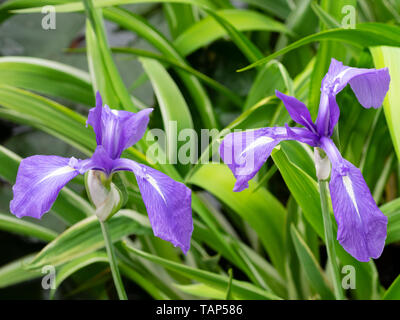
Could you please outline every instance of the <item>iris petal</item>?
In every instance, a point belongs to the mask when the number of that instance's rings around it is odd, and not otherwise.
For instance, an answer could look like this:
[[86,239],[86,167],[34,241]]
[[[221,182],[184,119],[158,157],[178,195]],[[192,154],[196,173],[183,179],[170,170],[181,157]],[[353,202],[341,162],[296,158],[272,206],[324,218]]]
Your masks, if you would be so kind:
[[360,170],[348,161],[343,158],[331,139],[325,137],[321,139],[321,146],[328,156],[332,164],[332,169],[331,178],[329,183],[333,209],[336,220],[338,224],[338,231],[337,238],[339,242],[347,252],[360,261],[365,262],[372,258],[378,258],[381,254],[384,248],[387,230],[387,218],[379,209],[376,204],[364,179]]
[[60,190],[72,179],[79,174],[79,161],[74,158],[65,158],[57,156],[48,156],[36,155],[22,160],[18,170],[16,182],[13,188],[14,197],[10,204],[10,211],[19,218],[26,216],[40,219],[44,213],[49,211],[56,199]]
[[361,105],[366,108],[379,108],[382,104],[387,92],[389,88],[390,78],[387,67],[386,69],[375,70],[367,74],[362,74],[358,76],[353,73],[353,78],[349,82],[352,89]]
[[96,94],[96,107],[89,110],[88,119],[86,123],[86,128],[89,124],[90,125],[92,126],[96,136],[96,141],[99,146],[102,142],[102,111],[103,107],[101,95],[98,91]]
[[361,105],[366,108],[372,107],[377,108],[381,106],[388,90],[389,90],[390,76],[387,68],[379,69],[369,69],[344,66],[342,62],[332,59],[330,67],[322,82],[321,89],[321,98],[318,116],[316,122],[319,134],[326,136],[330,136],[338,120],[340,111],[336,103],[336,95],[349,83]]
[[387,233],[387,217],[379,210],[359,169],[346,160],[343,160],[348,172],[344,173],[334,169],[333,170],[329,186],[331,195],[334,214],[338,225],[337,239],[344,249],[359,261],[366,262],[371,258],[375,259],[379,257],[383,250]]
[[281,140],[275,139],[268,134],[268,128],[264,128],[253,131],[237,132],[228,134],[221,143],[220,150],[220,154],[223,161],[230,168],[236,179],[236,182],[233,190],[238,192],[248,188],[248,183],[256,174],[269,157],[273,149]]
[[103,171],[106,175],[110,175],[111,174],[114,167],[114,164],[116,160],[112,159],[105,148],[101,145],[99,145],[96,149],[91,158],[81,161],[79,169],[80,169],[80,173],[83,173],[89,170],[96,170]]
[[248,187],[248,183],[256,174],[269,157],[274,147],[283,140],[297,140],[315,146],[319,138],[307,129],[303,128],[292,128],[276,127],[274,128],[264,128],[252,131],[236,132],[228,134],[221,143],[220,150],[221,157],[231,170],[237,180],[233,190],[237,192],[244,190]]
[[127,112],[129,111],[114,110],[110,109],[106,104],[103,108],[100,93],[97,93],[96,100],[96,107],[91,109],[89,113],[87,124],[92,126],[95,132],[97,144],[103,146],[113,160],[114,159],[119,158],[123,150],[133,145],[142,138],[146,130],[149,120],[149,114],[154,110],[150,108],[142,110],[137,113]]
[[295,98],[291,96],[286,95],[276,90],[276,96],[282,100],[290,116],[294,121],[308,128],[311,132],[315,132],[315,126],[312,121],[310,113],[305,104]]
[[120,157],[122,151],[136,143],[138,141],[143,137],[149,121],[149,114],[154,110],[150,108],[140,111],[137,113],[127,112],[129,111],[111,110],[108,106],[104,106],[102,114],[102,129],[103,135],[102,140],[102,144],[109,154],[111,158],[115,159]]
[[172,179],[168,176],[154,169],[127,159],[116,159],[114,170],[126,170],[131,171],[135,174],[140,191],[149,216],[150,221],[155,236],[159,237],[164,240],[171,242],[175,246],[179,246],[186,255],[190,247],[190,240],[193,229],[193,225],[191,205],[191,190],[183,184]]

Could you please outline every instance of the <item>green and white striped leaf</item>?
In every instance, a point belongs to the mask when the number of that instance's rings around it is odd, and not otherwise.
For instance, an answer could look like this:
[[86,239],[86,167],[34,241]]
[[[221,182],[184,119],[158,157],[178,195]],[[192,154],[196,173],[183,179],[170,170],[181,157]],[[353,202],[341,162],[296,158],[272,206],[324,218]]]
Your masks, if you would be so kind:
[[400,95],[399,91],[400,83],[400,48],[390,47],[382,46],[384,47],[375,47],[370,49],[374,60],[375,66],[378,68],[382,68],[387,67],[391,78],[389,90],[383,104],[385,113],[386,121],[388,125],[395,150],[396,150],[397,158],[400,159],[400,130],[398,125],[400,120]]
[[[104,241],[99,222],[96,216],[92,216],[74,225],[61,234],[40,251],[38,255],[31,261],[29,267],[34,269],[39,268],[45,265],[50,265],[57,266],[95,251],[104,247]],[[126,236],[133,234],[149,234],[151,231],[147,225],[137,219],[137,214],[135,215],[128,211],[121,211],[109,220],[109,228],[112,241],[115,242]]]

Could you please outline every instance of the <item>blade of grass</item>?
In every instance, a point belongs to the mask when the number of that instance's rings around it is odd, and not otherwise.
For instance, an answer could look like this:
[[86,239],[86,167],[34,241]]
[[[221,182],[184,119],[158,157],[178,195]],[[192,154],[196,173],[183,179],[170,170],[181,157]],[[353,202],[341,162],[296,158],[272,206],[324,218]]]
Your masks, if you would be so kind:
[[383,300],[399,300],[400,298],[400,274],[391,285],[385,293],[383,297]]
[[240,72],[247,70],[266,63],[288,52],[310,43],[329,40],[335,40],[340,41],[361,47],[386,46],[400,46],[400,27],[377,23],[363,23],[357,25],[356,29],[333,29],[322,31],[318,33],[307,36],[272,54],[265,57],[252,64],[238,70]]
[[208,14],[214,18],[224,29],[230,37],[231,39],[248,60],[251,63],[256,61],[262,58],[262,54],[260,50],[244,35],[225,19],[217,13],[210,10],[205,10]]
[[[197,269],[181,264],[163,259],[132,247],[125,244],[126,250],[151,261],[159,264],[166,268],[170,269],[192,279],[206,284],[216,288],[222,288],[226,290],[229,279],[226,277],[198,269]],[[232,280],[232,289],[236,298],[243,299],[264,299],[269,300],[280,299],[280,298],[270,293],[245,282],[236,280]]]
[[327,299],[329,300],[333,300],[334,296],[324,273],[323,272],[314,256],[304,240],[294,226],[292,225],[290,229],[292,239],[295,246],[296,251],[299,258],[300,262],[304,268],[305,273],[309,283],[311,287],[313,287],[323,300]]
[[0,288],[4,288],[21,283],[22,282],[34,279],[43,276],[41,270],[26,270],[25,266],[31,262],[35,255],[35,253],[20,258],[0,267]]
[[[118,105],[123,109],[134,112],[138,110],[134,104],[120,76],[116,66],[112,58],[110,49],[108,45],[107,39],[102,17],[102,11],[99,9],[95,9],[92,0],[82,0],[85,7],[85,11],[89,21],[87,24],[87,38],[92,39],[88,43],[88,47],[92,48],[87,53],[93,53],[101,62],[98,64],[103,65],[100,76],[96,74],[96,69],[98,65],[89,64],[91,67],[92,74],[97,75],[95,78],[96,82],[93,82],[95,87],[99,86],[101,87],[95,88],[102,92],[106,91],[106,87],[112,87],[116,100],[110,101],[110,97],[107,93],[105,97],[105,102],[115,107]],[[101,82],[101,86],[99,82],[101,74],[103,77],[105,73],[108,77]],[[118,102],[119,104],[112,104]]]
[[291,9],[287,0],[238,0],[240,1],[259,8],[264,10],[269,13],[273,15],[275,15],[282,19],[285,19],[290,13]]
[[[178,37],[174,42],[175,45],[181,55],[186,56],[192,53],[198,49],[207,45],[214,41],[228,34],[227,32],[213,17],[209,16],[193,25]],[[290,31],[282,24],[258,12],[249,10],[241,10],[227,9],[215,11],[219,17],[225,20],[236,29],[239,31],[258,31],[281,32],[290,34]]]
[[[164,130],[166,131],[167,145],[166,144],[168,158],[171,163],[176,163],[178,158],[177,150],[186,142],[180,140],[178,135],[186,129],[193,129],[194,128],[191,114],[185,100],[178,87],[163,66],[157,61],[144,58],[140,58],[143,67],[150,79],[160,107],[164,124]],[[171,126],[174,122],[176,125],[176,133],[174,127]],[[186,171],[188,168],[186,165]]]
[[213,88],[223,94],[232,102],[239,107],[242,107],[243,103],[242,98],[237,94],[225,86],[210,77],[183,63],[173,58],[168,58],[162,55],[156,54],[152,52],[140,49],[132,48],[118,48],[116,47],[111,49],[113,52],[126,54],[149,58],[157,60],[161,62],[179,70],[182,70],[189,74],[193,75],[200,80],[212,88]]
[[0,57],[0,83],[25,89],[35,91],[41,93],[64,98],[87,105],[94,105],[94,100],[89,75],[81,70],[56,62],[48,60],[29,57]]
[[[75,12],[84,10],[84,6],[81,2],[75,1],[70,2],[64,1],[60,1],[54,2],[54,0],[47,1],[43,1],[38,9],[34,1],[21,1],[14,6],[10,5],[3,7],[13,13],[32,13],[41,12],[41,7],[47,4],[54,5],[56,12],[61,13]],[[202,7],[209,8],[216,8],[212,1],[206,0],[95,0],[93,8],[100,8],[123,5],[129,4],[142,3],[178,3],[189,4]],[[57,5],[56,3],[62,3]]]
[[[242,192],[238,193],[233,192],[234,178],[227,166],[219,164],[209,164],[200,168],[190,179],[190,183],[201,187],[215,195],[229,206],[254,228],[271,258],[275,267],[283,274],[283,257],[281,249],[283,245],[283,232],[284,226],[285,210],[277,200],[267,190],[263,189],[253,192],[254,185],[250,182],[250,188]],[[208,182],[212,180],[212,185]]]
[[[29,268],[36,269],[48,264],[58,266],[73,259],[78,258],[84,255],[102,248],[105,245],[100,226],[96,216],[92,216],[75,224],[60,235],[41,250],[34,260],[31,261]],[[151,232],[147,225],[143,224],[139,221],[127,211],[122,211],[109,220],[109,228],[112,241],[114,242],[130,234],[143,234]]]
[[16,218],[10,215],[7,215],[0,213],[0,228],[1,230],[27,236],[33,237],[47,242],[52,241],[57,235],[57,233],[49,229],[28,221]]
[[400,119],[400,95],[398,89],[400,85],[400,48],[388,47],[377,47],[375,48],[371,48],[371,52],[373,57],[375,66],[378,68],[388,67],[389,73],[391,78],[389,90],[383,103],[386,120],[397,156],[398,160],[400,157],[400,130],[398,126]]
[[[129,11],[119,8],[109,8],[104,10],[104,14],[105,18],[116,23],[122,27],[132,31],[148,41],[163,54],[168,58],[174,59],[187,66],[187,63],[177,50],[174,45],[169,42],[166,37],[149,24],[141,17]],[[205,90],[197,78],[182,71],[177,72],[190,93],[200,115],[205,127],[210,129],[218,127],[212,104]]]

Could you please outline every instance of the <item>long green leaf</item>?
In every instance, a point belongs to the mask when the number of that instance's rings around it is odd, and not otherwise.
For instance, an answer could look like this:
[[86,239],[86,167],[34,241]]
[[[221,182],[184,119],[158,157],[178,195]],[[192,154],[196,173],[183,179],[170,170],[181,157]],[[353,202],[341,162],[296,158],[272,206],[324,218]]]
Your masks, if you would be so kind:
[[219,164],[209,164],[201,167],[191,177],[189,182],[198,186],[212,193],[229,206],[254,228],[271,258],[274,264],[279,271],[283,272],[283,257],[282,253],[285,210],[282,206],[267,190],[263,189],[254,190],[254,184],[250,183],[250,188],[240,193],[236,193],[232,191],[235,181],[233,176],[227,166]]
[[225,30],[232,40],[241,51],[244,55],[249,61],[251,63],[256,61],[262,58],[262,54],[260,50],[244,35],[225,19],[217,13],[210,10],[205,11],[216,20]]
[[[100,8],[120,5],[140,3],[180,3],[189,4],[206,8],[215,8],[214,4],[208,0],[96,0],[94,3],[94,8]],[[41,12],[41,7],[47,4],[55,4],[58,2],[50,1],[43,1],[40,8],[35,7],[37,6],[34,2],[27,0],[29,1],[21,1],[14,6],[10,5],[4,7],[13,13],[30,13]],[[55,5],[56,12],[61,13],[73,12],[80,11],[84,11],[84,6],[81,2],[73,1],[73,2]],[[63,2],[67,2],[65,1],[59,1],[58,3]]]
[[[109,92],[106,87],[113,89],[114,96],[112,102],[110,94],[105,95],[105,102],[113,106],[114,108],[119,105],[121,109],[125,109],[133,112],[137,111],[137,106],[135,106],[120,76],[111,54],[111,51],[108,45],[107,38],[102,17],[102,11],[99,9],[95,9],[92,0],[84,0],[85,10],[88,17],[86,32],[88,38],[91,39],[88,43],[88,54],[95,56],[96,61],[91,61],[90,66],[92,76],[94,85],[101,92]],[[101,72],[96,71],[96,68],[101,66],[102,66]]]
[[176,38],[196,21],[195,10],[196,8],[192,6],[187,4],[169,3],[164,3],[163,6],[165,16],[169,26],[169,29],[173,38]]
[[[184,56],[186,56],[200,48],[228,34],[227,31],[210,16],[198,22],[181,34],[174,42],[179,52]],[[220,10],[216,12],[219,16],[225,20],[236,29],[240,31],[253,31],[257,30],[264,31],[290,33],[290,31],[282,24],[266,16],[255,11],[247,10],[236,10],[228,9],[226,10]]]
[[215,251],[220,253],[223,257],[232,262],[236,266],[245,272],[248,277],[252,282],[270,290],[282,298],[286,296],[285,282],[273,266],[252,249],[240,241],[236,241],[233,239],[223,235],[222,238],[222,242],[216,235],[217,231],[210,232],[210,230],[200,223],[196,221],[193,235],[193,239],[205,244]]
[[56,291],[65,280],[73,274],[89,265],[96,263],[108,263],[108,258],[106,253],[102,251],[95,251],[66,263],[59,267],[56,273],[55,282],[55,288],[50,290],[50,299],[53,298]]
[[[150,79],[160,107],[164,124],[164,129],[166,130],[167,146],[167,152],[169,159],[173,164],[177,160],[179,155],[175,152],[183,145],[183,142],[178,142],[178,135],[185,129],[194,130],[193,121],[189,110],[185,100],[178,87],[163,66],[158,61],[142,58],[140,60],[144,68]],[[176,133],[174,127],[176,124]]]
[[[227,277],[186,266],[186,265],[166,260],[137,249],[131,246],[125,245],[127,250],[135,254],[151,261],[159,264],[166,268],[183,275],[189,278],[206,284],[214,288],[219,289],[226,290],[228,284],[229,278]],[[280,298],[270,293],[243,281],[233,280],[232,283],[232,292],[236,299],[264,299],[271,300],[280,299]]]
[[[122,27],[132,31],[147,40],[156,48],[168,58],[175,59],[181,63],[188,65],[173,44],[168,41],[166,37],[149,24],[141,17],[132,13],[132,12],[118,8],[109,8],[104,10],[104,17],[116,23]],[[205,90],[196,78],[182,71],[177,71],[191,95],[204,124],[206,128],[210,129],[218,127],[215,116],[212,104]]]
[[[45,265],[50,264],[56,266],[60,265],[66,262],[102,248],[104,247],[104,240],[102,236],[100,225],[96,216],[92,216],[74,225],[61,234],[44,248],[39,253],[29,265],[30,268],[39,268]],[[115,242],[128,235],[133,234],[145,234],[151,231],[146,225],[140,223],[137,219],[133,218],[130,212],[122,211],[109,220],[109,227],[112,241]]]
[[386,292],[383,298],[385,300],[400,300],[400,274],[391,285]]
[[400,241],[400,200],[399,198],[381,206],[380,209],[388,218],[388,226],[386,243],[388,244]]
[[313,287],[320,296],[322,300],[323,299],[333,300],[334,296],[326,278],[323,272],[314,256],[304,240],[294,226],[292,224],[291,229],[291,234],[299,260],[303,267],[309,283],[311,287]]
[[399,91],[400,83],[400,48],[388,47],[377,47],[371,48],[371,52],[374,59],[374,62],[377,68],[387,67],[391,78],[389,90],[383,104],[385,113],[386,121],[387,122],[397,156],[400,160],[400,130],[398,124],[400,120],[400,95]]
[[0,229],[6,231],[27,236],[34,237],[41,240],[48,242],[53,240],[57,235],[57,233],[49,229],[33,223],[22,219],[18,219],[9,215],[1,214],[0,212]]
[[29,280],[31,280],[42,276],[41,270],[26,270],[26,266],[34,259],[35,254],[31,254],[21,258],[0,267],[0,288],[4,288],[13,285]]
[[223,94],[232,102],[239,107],[242,107],[243,102],[240,96],[222,84],[186,64],[180,62],[174,58],[168,58],[162,55],[157,54],[149,51],[133,48],[118,48],[116,47],[111,49],[113,52],[133,55],[154,59],[164,64],[166,64],[175,68],[178,70],[182,70],[189,74],[193,75],[197,78],[202,81],[209,86],[213,88]]
[[[282,145],[280,150],[273,150],[272,157],[288,187],[290,191],[303,211],[307,216],[310,223],[315,230],[323,230],[323,223],[321,213],[321,207],[319,199],[319,195],[316,181],[314,179],[295,163],[289,160],[287,155],[284,151],[286,146]],[[300,153],[301,147],[295,150]],[[298,144],[295,142],[290,142],[290,144]],[[305,157],[307,155],[304,150]]]
[[400,27],[376,23],[365,23],[363,24],[358,24],[356,29],[331,29],[307,36],[272,54],[265,57],[250,65],[240,69],[237,71],[244,71],[266,63],[284,54],[307,44],[320,41],[333,40],[340,41],[361,47],[384,46],[400,46]]
[[88,105],[94,105],[94,100],[89,75],[81,70],[56,62],[48,60],[28,57],[0,57],[0,83],[46,94],[56,97],[61,97]]
[[93,132],[91,128],[85,128],[86,119],[82,116],[72,110],[61,105],[53,101],[27,91],[4,85],[0,85],[0,106],[13,110],[26,115],[34,117],[39,125],[44,126],[64,136],[77,147],[82,146],[84,147],[79,149],[87,153],[95,149],[95,140]]
[[239,1],[252,5],[261,9],[264,9],[265,11],[284,19],[289,15],[291,9],[289,5],[289,1],[285,0],[239,0]]
[[146,291],[155,299],[159,300],[182,299],[181,296],[177,295],[175,292],[171,293],[164,291],[172,291],[170,288],[170,282],[164,283],[163,289],[155,280],[155,276],[151,275],[145,278],[143,275],[124,263],[121,262],[119,266],[120,270],[123,275],[136,283],[140,286]]
[[[317,115],[320,96],[321,81],[328,70],[332,58],[336,58],[337,60],[344,61],[347,51],[343,45],[342,41],[324,41],[320,43],[316,57],[314,68],[310,81],[310,89],[308,101],[311,115],[314,119]],[[345,5],[356,6],[356,0],[335,0],[337,1],[321,0],[321,10],[327,14],[332,15],[333,19],[340,19],[342,15],[341,10]],[[330,28],[321,23],[321,31]],[[335,28],[339,28],[342,26],[338,26]]]
[[283,65],[280,62],[272,60],[260,69],[254,82],[253,83],[246,100],[246,102],[243,107],[243,110],[247,110],[249,109],[263,99],[275,95],[275,90],[283,91],[285,88],[289,95],[294,95],[293,81],[290,77],[287,71]]
[[184,292],[198,297],[221,300],[225,299],[226,294],[224,290],[221,287],[221,289],[213,287],[204,283],[195,283],[197,284],[182,285],[174,284],[174,286]]
[[[92,128],[86,128],[86,118],[70,109],[53,101],[30,92],[20,89],[4,85],[0,85],[0,106],[8,109],[13,112],[4,112],[4,109],[0,108],[0,116],[40,129],[61,139],[88,155],[92,154],[96,147],[96,143],[94,133]],[[133,148],[128,148],[123,154],[142,162],[148,162],[145,155]],[[174,178],[179,179],[179,176],[171,165],[164,165],[160,164],[159,167]]]
[[341,26],[338,22],[331,14],[327,12],[319,5],[315,2],[313,2],[312,4],[311,2],[311,7],[314,12],[325,25],[329,28],[340,28]]

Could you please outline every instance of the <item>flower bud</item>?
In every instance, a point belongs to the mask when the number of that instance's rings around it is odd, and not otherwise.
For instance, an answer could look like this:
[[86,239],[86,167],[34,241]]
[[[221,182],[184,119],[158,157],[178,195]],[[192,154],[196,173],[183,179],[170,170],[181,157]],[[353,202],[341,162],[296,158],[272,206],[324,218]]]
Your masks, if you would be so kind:
[[331,168],[329,159],[325,154],[323,158],[322,159],[321,154],[322,150],[318,148],[314,148],[314,158],[316,170],[316,175],[318,180],[326,180],[329,178],[330,174],[330,170]]
[[100,221],[105,221],[112,217],[122,206],[124,201],[123,195],[119,188],[101,171],[95,170],[89,170],[85,175],[85,184],[88,196],[90,200],[96,208],[95,214],[96,214]]

